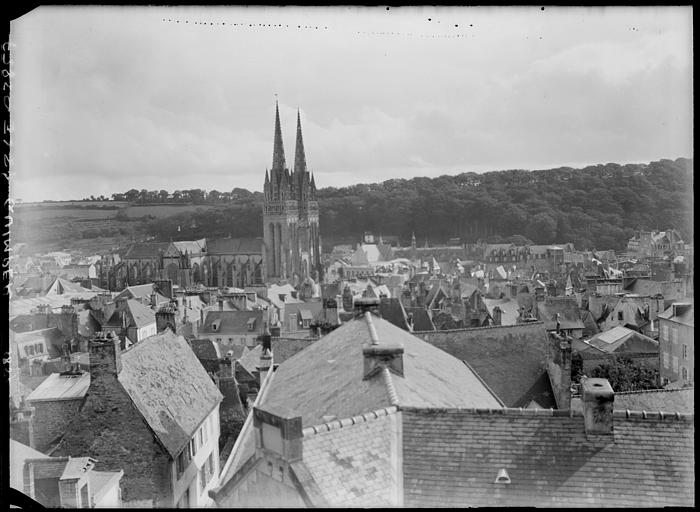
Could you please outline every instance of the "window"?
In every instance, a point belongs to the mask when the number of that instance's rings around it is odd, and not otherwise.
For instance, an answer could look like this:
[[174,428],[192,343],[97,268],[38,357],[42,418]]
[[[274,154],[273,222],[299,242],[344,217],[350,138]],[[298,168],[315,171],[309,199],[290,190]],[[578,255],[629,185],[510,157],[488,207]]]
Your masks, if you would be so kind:
[[189,445],[190,449],[190,456],[193,457],[194,457],[197,451],[197,447],[196,445],[195,438],[192,438]]
[[662,339],[664,340],[668,340],[668,326],[666,325],[662,325],[661,327]]
[[199,474],[200,494],[205,489],[207,481],[206,468],[206,464],[204,464],[199,470]]
[[233,342],[234,340],[234,338],[230,337],[228,339],[229,342]]
[[674,344],[678,343],[678,329],[674,327],[671,332],[672,332],[672,340]]
[[618,320],[622,321],[623,319],[624,321],[624,316],[623,311],[618,311],[617,317],[618,315]]
[[686,368],[684,366],[682,369],[682,378],[683,380],[687,380],[688,378],[688,372]]
[[685,361],[686,360],[688,359],[687,350],[687,345],[683,344],[685,345],[682,345],[682,357]]
[[214,473],[215,469],[214,462],[214,454],[212,451],[209,456],[206,462],[207,470],[209,476],[211,477]]
[[189,447],[185,447],[182,451],[178,456],[176,462],[178,479],[186,469],[190,462],[191,458],[190,454]]
[[222,338],[216,338],[217,343],[218,342],[222,342]]
[[664,352],[663,355],[663,364],[664,368],[669,368],[669,354],[666,352]]
[[672,364],[673,370],[674,372],[678,372],[679,368],[679,362],[678,357],[674,356],[672,358]]
[[43,353],[44,351],[43,343],[38,343],[34,345],[34,346],[36,353],[39,354]]
[[28,356],[33,356],[34,354],[34,347],[31,345],[29,345],[25,347],[25,351]]

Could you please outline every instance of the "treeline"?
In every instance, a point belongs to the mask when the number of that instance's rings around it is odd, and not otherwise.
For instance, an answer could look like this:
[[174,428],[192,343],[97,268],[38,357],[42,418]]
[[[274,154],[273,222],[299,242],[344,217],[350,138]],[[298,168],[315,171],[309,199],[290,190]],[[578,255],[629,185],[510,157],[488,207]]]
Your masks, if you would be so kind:
[[[123,193],[116,193],[111,195],[112,201],[125,201],[138,204],[188,203],[189,204],[206,204],[225,203],[233,201],[244,201],[250,199],[257,199],[262,201],[263,195],[259,192],[251,192],[246,189],[239,188],[235,188],[231,191],[221,192],[217,190],[213,190],[209,191],[201,189],[177,190],[171,193],[166,190],[143,190],[132,189]],[[84,200],[100,200],[91,195],[91,199]]]
[[[364,231],[400,237],[402,243],[408,244],[413,232],[422,246],[426,239],[430,244],[443,243],[455,236],[468,243],[484,240],[492,243],[518,239],[518,235],[537,244],[572,242],[580,249],[623,250],[635,230],[678,229],[686,241],[692,241],[693,177],[693,161],[683,158],[642,164],[619,165],[612,163],[576,169],[566,167],[539,171],[511,170],[480,174],[470,173],[432,178],[395,179],[375,184],[362,184],[339,188],[328,187],[318,190],[321,232],[325,242],[337,237],[360,239]],[[239,197],[232,205],[217,209],[185,213],[148,223],[147,230],[162,239],[171,236],[181,239],[221,236],[262,236],[262,194],[238,191]]]

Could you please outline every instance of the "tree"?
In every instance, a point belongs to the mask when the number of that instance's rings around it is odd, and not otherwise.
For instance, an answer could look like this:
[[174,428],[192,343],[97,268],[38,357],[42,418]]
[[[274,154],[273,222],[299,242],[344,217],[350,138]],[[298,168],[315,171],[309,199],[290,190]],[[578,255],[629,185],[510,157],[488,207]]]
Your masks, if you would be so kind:
[[659,386],[659,373],[657,368],[653,368],[638,364],[628,357],[623,355],[619,355],[600,365],[591,371],[591,377],[604,378],[608,380],[613,390],[617,392],[633,391],[649,389],[657,389]]
[[139,191],[135,189],[131,189],[124,194],[125,196],[126,201],[130,202],[134,202],[138,199],[139,195]]
[[168,200],[169,194],[167,190],[162,189],[158,194],[159,198],[161,202],[165,202]]

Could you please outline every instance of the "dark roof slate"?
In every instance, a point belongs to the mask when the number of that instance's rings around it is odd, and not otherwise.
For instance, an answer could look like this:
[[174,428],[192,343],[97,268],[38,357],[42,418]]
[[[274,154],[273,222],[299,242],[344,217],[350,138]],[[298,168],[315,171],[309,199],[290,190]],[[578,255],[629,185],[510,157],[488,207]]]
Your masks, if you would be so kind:
[[172,457],[175,458],[192,437],[196,430],[206,417],[221,401],[223,397],[183,337],[166,330],[162,333],[149,337],[122,353],[122,370],[119,374],[118,379],[154,433]]
[[208,254],[218,255],[237,254],[262,254],[263,248],[263,243],[262,239],[256,238],[222,238],[224,239],[208,240],[207,243],[207,250]]
[[[537,506],[613,506],[626,507],[671,505],[694,506],[694,426],[692,420],[675,418],[657,419],[625,418],[625,413],[614,416],[614,442],[589,441],[586,437],[582,415],[546,415],[541,411],[520,412],[503,410],[497,413],[461,411],[420,411],[403,409],[403,462],[405,507]],[[494,484],[500,469],[506,469],[511,480],[510,484]]]

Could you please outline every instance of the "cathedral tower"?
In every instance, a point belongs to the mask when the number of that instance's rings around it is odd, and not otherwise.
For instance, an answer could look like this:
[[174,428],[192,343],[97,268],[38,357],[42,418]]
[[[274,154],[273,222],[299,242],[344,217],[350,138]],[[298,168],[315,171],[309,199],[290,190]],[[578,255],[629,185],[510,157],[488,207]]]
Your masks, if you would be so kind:
[[291,173],[286,165],[280,122],[278,105],[276,104],[272,168],[265,174],[263,216],[264,230],[264,239],[267,251],[267,267],[270,278],[298,283],[307,277],[311,277],[317,280],[321,278],[321,248],[315,180],[307,171],[299,111],[297,117],[297,132],[294,167]]

